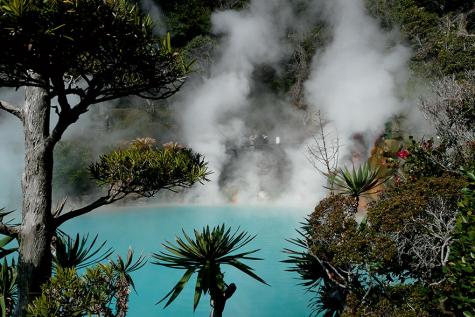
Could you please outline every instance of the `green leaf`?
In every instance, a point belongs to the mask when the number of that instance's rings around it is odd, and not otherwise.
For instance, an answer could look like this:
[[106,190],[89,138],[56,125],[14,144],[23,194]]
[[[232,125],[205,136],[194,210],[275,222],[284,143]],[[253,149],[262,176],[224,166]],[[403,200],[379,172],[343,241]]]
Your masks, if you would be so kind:
[[202,284],[204,273],[203,269],[202,271],[201,269],[200,272],[198,274],[196,283],[195,288],[194,300],[193,309],[195,311],[199,303],[201,297],[202,291]]
[[182,277],[172,290],[163,298],[158,302],[158,304],[165,300],[169,295],[170,297],[168,301],[164,307],[165,308],[175,300],[176,298],[181,292],[186,284],[187,283],[194,272],[194,269],[188,269],[184,274]]

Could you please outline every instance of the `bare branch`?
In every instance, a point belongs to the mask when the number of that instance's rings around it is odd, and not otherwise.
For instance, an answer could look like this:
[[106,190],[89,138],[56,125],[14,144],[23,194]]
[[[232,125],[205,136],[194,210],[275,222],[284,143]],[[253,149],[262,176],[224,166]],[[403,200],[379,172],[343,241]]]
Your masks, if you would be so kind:
[[[324,270],[327,276],[327,278],[333,282],[340,287],[346,289],[347,287],[346,285],[338,281],[337,277],[346,282],[348,282],[340,273],[337,269],[328,262],[324,261],[321,260],[315,253],[311,251],[311,247],[309,246],[308,242],[305,242],[307,246],[308,247],[306,247],[310,256],[311,256],[318,261],[320,265]],[[331,269],[332,271],[329,270]]]
[[67,201],[67,197],[65,197],[58,205],[54,210],[52,213],[52,216],[56,218],[57,217],[61,214],[64,209],[65,205]]
[[473,141],[475,137],[475,131],[474,126],[470,119],[473,115],[473,106],[475,102],[475,70],[465,72],[465,79],[458,80],[453,76],[444,77],[436,81],[431,84],[431,95],[421,99],[419,107],[425,117],[433,126],[437,134],[437,140],[446,147],[443,157],[436,157],[432,155],[431,160],[446,170],[457,174],[457,166],[463,165],[459,162],[470,162],[473,158]]
[[76,217],[83,215],[92,211],[102,206],[110,204],[125,197],[127,195],[113,196],[108,195],[99,198],[95,201],[90,204],[79,209],[73,210],[65,214],[59,215],[54,219],[54,224],[56,228],[65,222]]
[[307,158],[314,167],[318,171],[329,179],[330,183],[328,187],[332,190],[333,188],[332,175],[336,175],[339,159],[340,141],[337,134],[333,136],[324,130],[328,123],[323,118],[323,116],[319,110],[315,116],[315,120],[319,129],[318,134],[314,136],[314,145],[308,147],[308,153]]
[[441,197],[435,197],[428,205],[424,214],[414,219],[407,220],[404,225],[403,229],[394,236],[395,243],[398,249],[398,255],[400,259],[405,256],[409,255],[416,259],[411,265],[414,270],[420,272],[426,279],[431,280],[434,273],[439,269],[446,266],[450,252],[450,247],[452,243],[452,236],[456,221],[457,209],[450,206],[448,202]]
[[0,222],[0,234],[1,234],[12,237],[17,238],[18,236],[19,231],[18,227],[14,226],[10,226],[5,224],[2,222]]
[[23,121],[23,112],[21,108],[17,106],[11,104],[5,101],[1,100],[0,101],[0,109],[4,110],[15,116],[21,120]]

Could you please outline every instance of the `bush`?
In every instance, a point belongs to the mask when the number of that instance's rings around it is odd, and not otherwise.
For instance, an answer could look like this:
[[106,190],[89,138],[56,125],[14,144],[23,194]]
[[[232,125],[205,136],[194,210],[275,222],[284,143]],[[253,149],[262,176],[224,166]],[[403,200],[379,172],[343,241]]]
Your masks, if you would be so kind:
[[454,242],[451,247],[451,251],[447,271],[450,286],[444,295],[451,310],[462,312],[469,317],[471,313],[475,312],[475,213],[475,175],[473,171],[466,173],[469,183],[463,190],[463,198],[459,204],[461,211],[458,216],[454,234]]

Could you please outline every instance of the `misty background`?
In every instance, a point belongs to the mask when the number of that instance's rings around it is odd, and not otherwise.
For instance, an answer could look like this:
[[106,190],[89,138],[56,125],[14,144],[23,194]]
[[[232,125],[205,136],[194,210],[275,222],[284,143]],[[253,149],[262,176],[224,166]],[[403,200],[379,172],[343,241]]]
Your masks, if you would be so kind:
[[[404,43],[397,29],[383,30],[378,21],[369,15],[362,0],[318,0],[314,1],[253,0],[242,9],[215,11],[211,18],[212,37],[204,38],[187,52],[195,62],[195,69],[180,92],[165,102],[157,103],[131,97],[108,104],[100,104],[83,116],[67,133],[55,154],[55,183],[73,175],[70,181],[87,186],[83,194],[57,187],[55,200],[67,195],[74,202],[99,192],[82,169],[85,161],[92,162],[102,153],[133,138],[153,136],[161,143],[174,141],[187,145],[205,156],[213,173],[209,182],[178,195],[161,194],[156,202],[170,202],[211,204],[238,203],[242,204],[271,203],[286,205],[300,205],[310,208],[325,194],[325,178],[317,172],[308,159],[308,147],[312,145],[319,126],[315,116],[319,113],[329,122],[326,128],[336,132],[342,145],[340,166],[360,162],[367,158],[375,141],[383,132],[386,122],[397,115],[406,115],[408,124],[421,126],[420,116],[413,111],[417,94],[408,92],[410,50]],[[20,185],[23,156],[21,124],[6,113],[0,113],[0,158],[0,205],[12,209],[20,209],[21,190]],[[19,104],[23,102],[23,90],[0,90],[0,97]],[[162,20],[162,10],[151,1],[143,1],[144,8],[158,21]],[[284,89],[286,75],[291,71],[297,79],[296,83]],[[163,23],[157,23],[156,33],[166,35],[167,28]],[[313,41],[314,50],[304,50],[304,41]]]

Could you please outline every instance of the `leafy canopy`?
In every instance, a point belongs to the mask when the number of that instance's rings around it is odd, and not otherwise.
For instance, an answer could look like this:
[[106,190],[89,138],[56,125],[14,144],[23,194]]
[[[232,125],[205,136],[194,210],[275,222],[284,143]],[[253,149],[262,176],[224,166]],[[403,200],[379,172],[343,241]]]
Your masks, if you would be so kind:
[[151,18],[141,12],[138,6],[124,0],[0,0],[0,40],[2,47],[0,54],[0,86],[14,87],[27,86],[39,86],[49,90],[53,97],[68,94],[78,95],[84,102],[91,104],[132,94],[153,98],[167,97],[176,90],[175,84],[185,71],[183,65],[177,62],[177,55],[159,47],[159,40],[153,33],[153,24]]
[[146,139],[138,139],[127,148],[114,151],[110,153],[101,156],[99,162],[95,163],[90,166],[90,171],[93,177],[100,185],[107,186],[112,195],[119,195],[136,194],[148,197],[152,196],[161,189],[175,190],[180,187],[190,187],[197,182],[206,181],[209,174],[206,163],[201,155],[193,152],[191,149],[182,147],[176,144],[167,144],[162,147],[158,147],[151,143],[141,142]]

